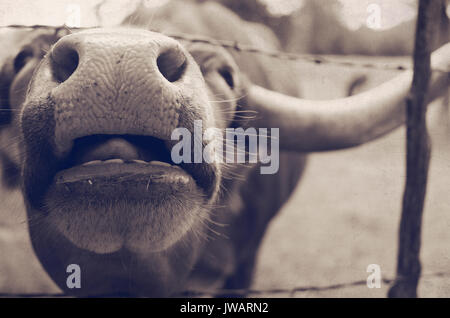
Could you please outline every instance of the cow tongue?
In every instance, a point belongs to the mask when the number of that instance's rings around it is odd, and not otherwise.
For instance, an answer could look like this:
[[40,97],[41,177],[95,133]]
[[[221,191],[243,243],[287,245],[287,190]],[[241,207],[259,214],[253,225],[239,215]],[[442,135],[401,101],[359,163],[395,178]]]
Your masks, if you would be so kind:
[[[184,188],[190,183],[194,184],[193,178],[184,170],[176,166],[171,166],[170,154],[163,140],[147,136],[119,135],[92,135],[76,140],[65,167],[58,172],[55,177],[56,184],[71,184],[71,192],[77,188],[83,189],[88,184],[89,193],[96,189],[92,186],[114,188],[124,181],[130,188],[132,183],[137,187],[136,191],[144,189],[147,193],[150,182],[167,185],[167,189]],[[112,187],[110,181],[114,180]]]
[[79,153],[75,153],[75,158],[76,162],[80,164],[95,160],[105,160],[118,158],[124,160],[124,161],[128,160],[139,159],[139,152],[137,148],[133,145],[125,140],[120,138],[112,138],[104,142],[93,145],[85,149]]
[[155,160],[169,162],[168,152],[163,145],[163,142],[151,137],[137,136],[110,136],[100,135],[86,137],[76,141],[70,159],[74,165],[79,165],[87,162],[99,160],[122,159],[123,161],[138,160],[150,161]]

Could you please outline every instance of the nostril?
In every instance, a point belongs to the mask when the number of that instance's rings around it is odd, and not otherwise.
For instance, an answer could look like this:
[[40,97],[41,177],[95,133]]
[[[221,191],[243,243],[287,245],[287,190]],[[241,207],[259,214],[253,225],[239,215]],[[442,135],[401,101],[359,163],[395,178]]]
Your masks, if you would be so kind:
[[52,62],[53,74],[55,78],[59,83],[63,83],[65,81],[74,73],[78,66],[79,62],[79,56],[76,50],[73,49],[73,48],[62,45],[60,46],[56,46],[52,51],[50,57]]
[[182,76],[186,68],[187,62],[186,56],[181,50],[177,49],[171,49],[160,54],[157,59],[157,64],[158,68],[161,73],[168,81],[173,82],[179,80]]

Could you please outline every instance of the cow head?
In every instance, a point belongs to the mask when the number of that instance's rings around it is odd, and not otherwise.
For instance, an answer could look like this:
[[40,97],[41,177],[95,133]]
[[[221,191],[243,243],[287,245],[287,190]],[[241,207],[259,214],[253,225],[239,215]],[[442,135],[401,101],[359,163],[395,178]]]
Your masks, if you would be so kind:
[[[179,126],[193,131],[194,120],[201,120],[204,127],[226,128],[232,120],[236,102],[242,93],[235,63],[227,51],[197,44],[184,46],[169,37],[141,29],[93,29],[62,36],[57,30],[47,29],[29,32],[18,49],[4,64],[2,71],[2,124],[10,124],[10,148],[16,148],[15,155],[5,150],[4,155],[21,174],[24,195],[28,211],[30,231],[36,252],[51,275],[64,289],[67,264],[74,263],[92,268],[86,272],[89,292],[110,292],[114,287],[98,290],[94,287],[107,275],[117,276],[113,283],[118,287],[124,280],[132,290],[145,290],[146,294],[163,295],[181,280],[191,267],[202,244],[202,233],[219,190],[223,167],[215,163],[174,164],[171,159],[171,132]],[[124,271],[122,259],[134,259],[136,267]],[[11,179],[11,166],[3,173]]]

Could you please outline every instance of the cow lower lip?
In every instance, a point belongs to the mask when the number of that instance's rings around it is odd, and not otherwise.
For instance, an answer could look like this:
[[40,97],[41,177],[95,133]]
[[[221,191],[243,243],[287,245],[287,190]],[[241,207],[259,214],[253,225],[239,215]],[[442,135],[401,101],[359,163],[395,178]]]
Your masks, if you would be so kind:
[[[47,213],[49,225],[64,236],[78,248],[100,254],[112,253],[121,249],[135,253],[142,251],[150,251],[155,252],[165,250],[174,244],[193,227],[202,212],[196,200],[189,200],[193,197],[203,198],[203,191],[197,185],[193,177],[180,168],[158,164],[105,162],[100,164],[79,165],[57,172],[46,192],[44,203]],[[179,229],[173,232],[161,231],[161,227],[174,228]],[[80,233],[81,227],[86,235]]]
[[96,165],[80,165],[59,171],[55,176],[54,181],[56,185],[64,185],[68,186],[72,185],[96,189],[92,186],[107,185],[109,189],[118,186],[123,186],[124,184],[136,186],[141,186],[142,190],[148,191],[150,185],[159,184],[165,184],[173,189],[190,187],[195,185],[195,182],[191,175],[180,168],[173,166],[165,166],[153,164],[129,163],[103,163]]

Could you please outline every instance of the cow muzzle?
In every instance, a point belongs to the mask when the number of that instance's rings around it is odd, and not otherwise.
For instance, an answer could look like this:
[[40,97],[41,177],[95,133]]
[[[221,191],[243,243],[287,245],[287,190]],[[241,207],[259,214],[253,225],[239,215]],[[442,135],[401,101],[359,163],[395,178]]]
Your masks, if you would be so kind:
[[178,42],[163,35],[143,30],[125,29],[94,29],[65,36],[54,45],[34,73],[24,105],[21,120],[26,152],[24,168],[25,195],[34,213],[46,214],[46,221],[78,247],[98,253],[110,253],[123,248],[133,251],[161,251],[169,248],[197,226],[205,216],[204,205],[214,197],[218,185],[216,166],[207,164],[174,164],[170,158],[171,133],[177,126],[192,129],[194,120],[201,119],[206,125],[214,126],[204,81],[199,69],[192,58]]

